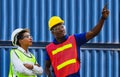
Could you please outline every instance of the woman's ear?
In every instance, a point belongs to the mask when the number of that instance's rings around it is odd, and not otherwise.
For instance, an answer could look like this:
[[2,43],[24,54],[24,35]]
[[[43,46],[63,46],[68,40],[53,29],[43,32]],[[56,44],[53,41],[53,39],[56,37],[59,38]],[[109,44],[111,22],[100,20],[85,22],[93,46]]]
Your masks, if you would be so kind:
[[20,46],[23,41],[23,40],[20,39],[19,42]]

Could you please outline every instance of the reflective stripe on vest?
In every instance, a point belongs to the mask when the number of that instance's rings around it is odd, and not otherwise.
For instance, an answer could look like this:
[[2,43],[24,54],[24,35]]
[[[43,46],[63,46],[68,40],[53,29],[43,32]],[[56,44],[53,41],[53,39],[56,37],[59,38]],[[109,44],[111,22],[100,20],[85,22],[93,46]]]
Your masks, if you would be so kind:
[[64,67],[70,64],[76,63],[76,59],[72,59],[68,60],[64,62],[57,66],[57,70],[59,70]]
[[65,77],[71,74],[73,74],[77,72],[78,72],[79,68],[80,65],[78,60],[77,53],[76,42],[74,36],[69,36],[67,40],[63,43],[55,45],[56,44],[52,43],[47,46],[46,47],[48,54],[51,60],[52,66],[53,66],[56,77]]
[[[33,65],[36,61],[35,57],[31,54],[31,57],[26,56],[24,53],[17,49],[12,49],[10,52],[10,57],[11,57],[13,52],[15,52],[18,57],[22,62],[26,62],[33,63]],[[35,75],[29,76],[31,75],[22,74],[18,72],[16,72],[16,76],[19,77],[37,77]],[[10,65],[9,77],[13,77],[14,75],[14,70],[11,62]]]
[[52,55],[54,55],[64,50],[72,47],[72,44],[68,44],[66,45],[65,45],[61,47],[57,48],[57,49],[52,51]]

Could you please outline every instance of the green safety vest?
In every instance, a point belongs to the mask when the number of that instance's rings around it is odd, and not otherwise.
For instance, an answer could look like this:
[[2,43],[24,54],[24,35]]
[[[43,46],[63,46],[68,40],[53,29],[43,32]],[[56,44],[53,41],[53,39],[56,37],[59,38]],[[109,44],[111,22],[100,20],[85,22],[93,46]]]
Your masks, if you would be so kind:
[[[31,53],[31,57],[26,56],[24,53],[17,49],[12,49],[10,52],[10,57],[11,57],[13,52],[15,52],[19,59],[23,62],[29,62],[35,64],[36,63],[36,59],[35,58]],[[12,63],[10,61],[10,66],[9,77],[15,77],[14,71],[13,68]],[[24,74],[17,72],[16,73],[16,77],[36,77],[36,75],[32,75],[32,76]]]

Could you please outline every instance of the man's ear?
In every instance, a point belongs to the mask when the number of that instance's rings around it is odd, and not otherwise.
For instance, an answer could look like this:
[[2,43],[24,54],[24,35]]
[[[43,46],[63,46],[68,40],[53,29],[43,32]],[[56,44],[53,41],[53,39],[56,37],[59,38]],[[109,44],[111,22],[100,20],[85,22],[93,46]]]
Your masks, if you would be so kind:
[[51,32],[54,36],[54,31],[52,31]]

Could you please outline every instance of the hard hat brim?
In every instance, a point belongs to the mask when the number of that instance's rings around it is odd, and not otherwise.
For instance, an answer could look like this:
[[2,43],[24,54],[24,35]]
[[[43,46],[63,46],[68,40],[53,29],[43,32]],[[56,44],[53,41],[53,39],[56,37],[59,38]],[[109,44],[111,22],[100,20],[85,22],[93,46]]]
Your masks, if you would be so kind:
[[61,22],[55,24],[51,27],[49,27],[49,31],[50,30],[57,25],[61,23],[62,24],[64,24],[64,21],[62,19]]

